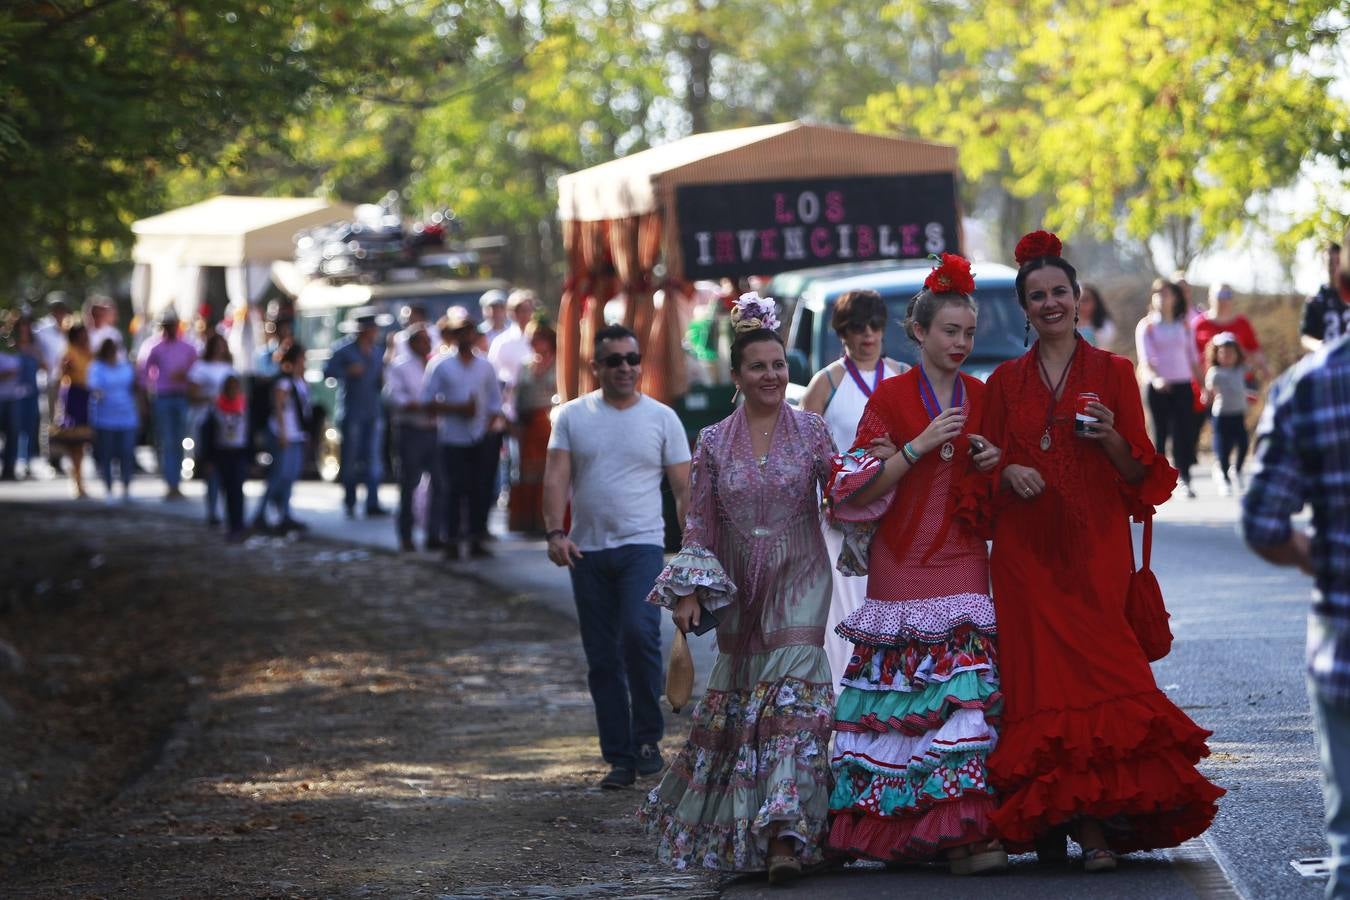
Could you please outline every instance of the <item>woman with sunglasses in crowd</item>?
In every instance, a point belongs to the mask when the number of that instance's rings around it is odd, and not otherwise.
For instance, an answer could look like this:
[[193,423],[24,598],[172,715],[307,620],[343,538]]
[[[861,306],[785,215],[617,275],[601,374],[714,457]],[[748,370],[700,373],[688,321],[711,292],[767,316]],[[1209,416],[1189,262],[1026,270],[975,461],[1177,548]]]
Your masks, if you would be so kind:
[[[801,408],[821,415],[829,427],[836,446],[842,448],[851,446],[867,402],[884,379],[908,371],[909,365],[883,356],[883,341],[887,320],[887,306],[877,291],[857,290],[844,293],[835,302],[830,324],[842,343],[843,355],[817,372],[810,382],[801,402]],[[834,633],[835,627],[864,603],[866,578],[844,574],[832,567],[833,590],[825,638],[825,646],[834,685],[838,686],[849,661],[852,647],[847,640]],[[830,560],[838,559],[843,543],[842,533],[826,521],[823,529]]]
[[1038,230],[1018,242],[1016,292],[1036,341],[1023,357],[1003,363],[988,380],[983,433],[1003,451],[992,504],[991,580],[999,631],[999,669],[1005,704],[998,744],[989,758],[989,773],[1000,802],[993,815],[994,828],[1010,851],[1036,850],[1043,860],[1063,861],[1070,834],[1082,848],[1082,869],[1093,873],[1115,870],[1117,853],[1175,846],[1207,830],[1223,792],[1196,770],[1210,732],[1199,727],[1160,690],[1125,608],[1134,563],[1130,518],[1143,519],[1170,496],[1179,475],[1148,439],[1141,401],[1129,360],[1088,345],[1076,332],[1081,286],[1055,235]]
[[827,426],[818,415],[794,409],[784,401],[789,372],[772,301],[746,293],[731,314],[737,336],[731,348],[732,377],[745,403],[728,417],[700,432],[691,467],[690,499],[681,551],[660,574],[649,600],[671,608],[677,628],[700,630],[708,613],[715,616],[719,654],[694,717],[690,737],[640,811],[640,818],[659,835],[658,857],[680,869],[695,867],[737,872],[767,872],[771,883],[782,883],[823,860],[829,801],[829,745],[834,697],[822,644],[831,591],[829,565],[820,528],[818,493],[828,476],[835,451]]

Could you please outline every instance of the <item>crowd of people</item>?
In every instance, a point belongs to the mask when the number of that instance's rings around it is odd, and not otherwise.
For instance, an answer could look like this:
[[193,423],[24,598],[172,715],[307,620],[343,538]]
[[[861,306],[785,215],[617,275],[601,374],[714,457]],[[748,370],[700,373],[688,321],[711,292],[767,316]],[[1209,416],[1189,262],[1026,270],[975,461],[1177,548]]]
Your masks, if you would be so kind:
[[[550,560],[571,569],[604,759],[611,767],[599,786],[620,789],[662,770],[658,626],[639,601],[666,608],[682,631],[716,629],[718,656],[688,738],[639,809],[661,859],[677,867],[766,873],[777,884],[817,867],[862,858],[900,864],[945,859],[954,875],[1005,869],[1009,852],[1035,851],[1042,862],[1063,862],[1073,839],[1085,872],[1112,871],[1121,853],[1178,845],[1208,829],[1224,791],[1196,770],[1210,736],[1159,690],[1149,664],[1157,652],[1135,607],[1148,582],[1138,580],[1130,520],[1144,521],[1177,491],[1187,496],[1199,430],[1211,422],[1220,493],[1242,491],[1248,409],[1268,371],[1252,324],[1234,309],[1232,288],[1215,284],[1207,308],[1191,308],[1188,285],[1176,278],[1154,284],[1152,310],[1136,327],[1139,366],[1096,346],[1114,340],[1099,294],[1085,290],[1055,237],[1038,231],[1018,244],[1017,295],[1036,343],[983,384],[959,371],[972,349],[978,312],[968,262],[947,256],[909,307],[905,331],[919,345],[919,366],[909,369],[884,355],[882,298],[863,290],[839,298],[832,323],[844,352],[813,379],[799,409],[786,403],[787,361],[772,302],[749,293],[736,303],[730,372],[743,402],[731,416],[701,432],[688,464],[668,413],[633,392],[642,359],[636,336],[620,329],[598,335],[592,364],[601,388],[562,407],[559,419],[588,425],[555,432],[548,454],[544,504]],[[1248,510],[1271,507],[1247,535],[1263,554],[1344,582],[1344,560],[1289,533],[1288,518],[1310,493],[1267,487],[1262,469],[1247,498]],[[1350,815],[1336,785],[1339,663],[1327,661],[1328,701],[1318,710],[1334,833]],[[663,473],[674,487],[683,524],[682,548],[656,576],[661,520],[650,489]],[[1343,491],[1333,476],[1324,480],[1331,505]],[[1311,439],[1312,430],[1289,426],[1288,440]],[[627,442],[609,441],[621,423]]]
[[[313,403],[305,376],[306,349],[296,340],[293,319],[281,310],[266,322],[266,340],[248,366],[238,366],[225,333],[203,325],[186,329],[171,306],[136,347],[128,348],[111,299],[94,295],[78,314],[63,294],[52,295],[42,320],[20,311],[7,322],[5,352],[0,352],[0,429],[4,442],[1,481],[34,476],[46,465],[69,476],[73,497],[87,499],[86,458],[90,452],[107,502],[129,501],[143,435],[154,447],[165,500],[181,501],[184,474],[203,480],[205,521],[235,543],[254,533],[277,535],[308,530],[292,512],[291,491],[313,455]],[[480,299],[481,323],[464,307],[452,307],[438,322],[429,322],[425,307],[414,304],[402,310],[403,328],[385,335],[374,309],[355,309],[349,317],[350,336],[334,345],[322,373],[337,383],[343,507],[354,518],[361,492],[366,517],[387,516],[379,500],[386,450],[385,422],[392,424],[390,453],[397,468],[401,499],[395,523],[401,550],[414,550],[414,525],[421,526],[425,547],[457,559],[465,543],[471,556],[488,556],[488,512],[509,483],[511,528],[541,534],[544,455],[556,393],[556,337],[532,292],[491,290]],[[247,516],[243,490],[260,457],[265,463],[263,495]]]
[[[1158,279],[1135,333],[1137,364],[1109,352],[1116,330],[1100,294],[1082,283],[1055,235],[1034,231],[1017,244],[1016,292],[1033,344],[982,383],[964,372],[979,314],[969,262],[947,253],[909,305],[904,329],[919,351],[913,368],[885,356],[886,303],[869,290],[839,297],[832,320],[843,354],[813,377],[799,408],[786,403],[787,359],[773,300],[749,293],[734,303],[730,372],[742,403],[699,435],[692,452],[675,411],[637,391],[644,356],[636,333],[615,324],[597,332],[589,364],[598,389],[557,407],[554,334],[529,291],[483,295],[480,320],[456,306],[434,323],[414,304],[386,341],[374,310],[357,310],[323,372],[339,385],[343,507],[379,518],[386,412],[398,470],[397,534],[402,551],[421,544],[450,558],[490,556],[487,514],[509,481],[509,527],[545,536],[548,560],[570,572],[602,755],[610,768],[598,786],[618,790],[665,771],[637,810],[662,860],[678,868],[766,872],[773,884],[855,858],[904,864],[942,859],[957,876],[1006,869],[1010,852],[1034,851],[1042,862],[1064,862],[1074,840],[1085,872],[1113,871],[1121,853],[1178,845],[1208,829],[1224,791],[1196,770],[1210,737],[1158,688],[1148,663],[1157,658],[1138,621],[1133,521],[1145,521],[1176,492],[1194,498],[1191,474],[1203,425],[1210,422],[1219,492],[1244,492],[1248,410],[1270,374],[1253,324],[1236,309],[1230,285],[1212,285],[1206,307],[1193,304],[1185,278]],[[5,479],[41,452],[43,379],[48,406],[47,452],[65,454],[75,496],[84,497],[83,454],[90,445],[106,497],[128,497],[144,415],[152,416],[167,499],[179,499],[185,436],[191,435],[209,523],[227,522],[227,537],[304,530],[292,514],[291,491],[304,466],[311,405],[303,349],[286,319],[272,321],[254,368],[265,389],[249,393],[220,334],[190,341],[172,313],[130,357],[106,300],[95,299],[78,319],[59,297],[41,322],[16,317],[0,365]],[[1350,478],[1336,466],[1350,433],[1344,395],[1350,264],[1337,244],[1328,249],[1330,286],[1308,300],[1301,330],[1311,355],[1271,387],[1243,517],[1244,537],[1267,560],[1301,567],[1318,581],[1308,660],[1334,853],[1331,896],[1350,890],[1350,757],[1345,757],[1350,577],[1344,552]],[[660,610],[682,631],[716,630],[718,655],[686,743],[668,762],[662,751]],[[253,455],[260,404],[269,459],[264,493],[250,522],[242,498]],[[665,556],[661,481],[672,491],[683,540],[673,559]],[[1315,540],[1289,525],[1305,500],[1314,506]]]

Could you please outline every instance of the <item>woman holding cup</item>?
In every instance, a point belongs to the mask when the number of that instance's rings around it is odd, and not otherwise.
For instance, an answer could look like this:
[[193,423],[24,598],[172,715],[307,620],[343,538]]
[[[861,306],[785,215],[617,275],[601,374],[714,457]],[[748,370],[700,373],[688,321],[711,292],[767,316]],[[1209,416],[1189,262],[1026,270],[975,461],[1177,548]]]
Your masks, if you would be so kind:
[[1210,733],[1196,725],[1158,689],[1146,656],[1125,615],[1125,603],[1134,563],[1129,518],[1143,519],[1170,496],[1178,475],[1150,441],[1130,361],[1088,345],[1074,330],[1080,290],[1076,271],[1062,256],[1058,238],[1036,231],[1017,244],[1017,295],[1038,340],[1024,356],[1001,365],[988,382],[983,433],[1003,452],[992,510],[994,524],[990,569],[999,634],[1000,673],[1005,705],[999,744],[989,758],[989,774],[1000,799],[992,824],[1011,852],[1034,848],[1045,859],[1063,859],[1068,833],[1080,844],[1086,872],[1114,870],[1118,853],[1177,845],[1207,830],[1223,792],[1195,770]]

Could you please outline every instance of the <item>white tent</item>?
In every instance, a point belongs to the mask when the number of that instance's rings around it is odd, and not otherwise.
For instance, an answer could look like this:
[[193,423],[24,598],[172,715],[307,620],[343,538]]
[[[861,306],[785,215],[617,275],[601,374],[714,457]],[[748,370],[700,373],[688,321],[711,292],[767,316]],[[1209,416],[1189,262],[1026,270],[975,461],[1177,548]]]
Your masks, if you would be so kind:
[[352,217],[353,206],[314,198],[272,198],[223,195],[135,222],[131,227],[137,238],[132,254],[136,264],[132,284],[133,307],[143,321],[151,321],[172,306],[182,320],[190,322],[204,294],[206,268],[224,267],[226,288],[235,324],[230,336],[237,362],[247,367],[257,322],[249,306],[262,297],[271,281],[272,263],[292,259],[294,255],[293,237],[297,231]]

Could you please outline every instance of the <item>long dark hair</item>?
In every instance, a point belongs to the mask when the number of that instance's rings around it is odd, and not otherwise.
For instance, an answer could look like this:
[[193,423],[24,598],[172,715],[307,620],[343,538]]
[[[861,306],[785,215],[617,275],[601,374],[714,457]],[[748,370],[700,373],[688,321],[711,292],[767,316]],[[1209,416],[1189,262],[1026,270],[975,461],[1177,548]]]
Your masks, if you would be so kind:
[[1094,301],[1094,305],[1089,324],[1093,329],[1099,329],[1107,322],[1112,320],[1110,313],[1107,309],[1100,293],[1096,287],[1089,284],[1082,284],[1081,289],[1081,296],[1091,295]]

